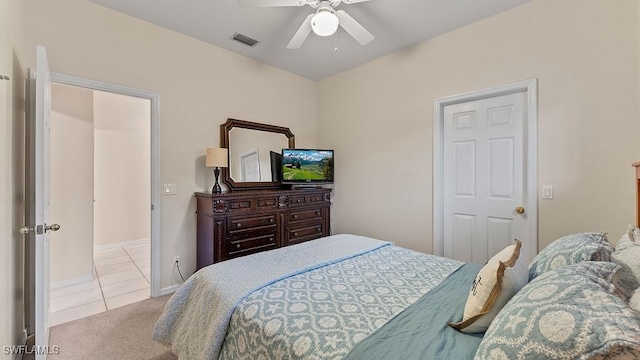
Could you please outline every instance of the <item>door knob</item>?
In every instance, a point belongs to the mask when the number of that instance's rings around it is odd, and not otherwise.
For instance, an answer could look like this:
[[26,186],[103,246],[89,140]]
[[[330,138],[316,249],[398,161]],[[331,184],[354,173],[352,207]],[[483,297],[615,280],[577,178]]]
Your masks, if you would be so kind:
[[20,228],[19,233],[25,235],[31,233],[29,232],[33,232],[39,235],[43,234],[44,232],[51,231],[57,231],[60,229],[60,225],[56,224],[48,225],[44,224],[44,227],[43,225],[39,225],[32,227],[25,226]]
[[60,229],[60,225],[56,224],[48,225],[45,224],[45,232],[48,231],[58,231]]
[[20,228],[19,231],[20,234],[27,234],[31,232],[34,232],[34,228],[32,227],[25,226]]
[[523,214],[525,211],[525,209],[521,206],[517,206],[515,210],[517,214]]

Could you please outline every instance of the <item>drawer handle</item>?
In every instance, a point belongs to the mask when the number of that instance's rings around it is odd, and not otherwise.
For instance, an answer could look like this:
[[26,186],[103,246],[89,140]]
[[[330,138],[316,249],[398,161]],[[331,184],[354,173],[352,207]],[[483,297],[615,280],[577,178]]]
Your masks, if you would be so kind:
[[294,232],[294,236],[297,236],[299,234],[296,232]]
[[271,217],[269,220],[270,223],[273,223],[274,221],[273,217],[272,219]]
[[241,227],[243,225],[241,223],[237,223],[236,225],[237,227]]
[[274,242],[274,238],[272,236],[270,239],[270,242]]
[[298,199],[297,198],[296,203],[300,203],[301,201],[302,200]]
[[318,212],[315,213],[315,215],[319,216],[320,214],[319,210]]
[[296,219],[299,217],[297,215],[293,215],[293,218]]
[[319,227],[318,226],[317,231],[321,231],[321,228]]
[[236,246],[237,249],[240,249],[241,247],[240,243],[239,245],[238,243]]

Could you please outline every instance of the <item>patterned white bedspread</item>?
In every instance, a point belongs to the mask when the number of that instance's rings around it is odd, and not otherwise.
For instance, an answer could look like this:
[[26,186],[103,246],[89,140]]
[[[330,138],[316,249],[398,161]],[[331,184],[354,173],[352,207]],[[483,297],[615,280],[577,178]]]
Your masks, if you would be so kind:
[[233,312],[239,302],[254,291],[284,278],[308,271],[390,245],[386,242],[360,236],[342,234],[331,236],[288,247],[255,254],[219,263],[203,268],[188,279],[174,294],[168,301],[163,313],[155,325],[153,335],[154,340],[170,345],[173,351],[181,359],[217,359]]
[[386,246],[368,253],[284,279],[255,291],[238,304],[233,314],[220,355],[219,360],[318,359],[343,359],[356,344],[439,284],[463,263],[453,260],[424,254],[394,246]]

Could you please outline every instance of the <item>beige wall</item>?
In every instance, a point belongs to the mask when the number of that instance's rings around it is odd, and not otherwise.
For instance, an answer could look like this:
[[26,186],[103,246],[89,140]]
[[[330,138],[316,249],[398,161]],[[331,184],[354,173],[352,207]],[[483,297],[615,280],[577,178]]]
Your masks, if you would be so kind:
[[592,230],[607,231],[615,241],[633,221],[634,207],[633,173],[630,164],[639,159],[638,83],[637,0],[604,1],[596,0],[537,0],[527,4],[390,55],[365,65],[319,82],[319,145],[336,149],[336,189],[332,216],[336,232],[353,232],[395,241],[400,245],[427,252],[432,252],[432,173],[433,101],[438,98],[534,78],[539,80],[538,184],[554,185],[555,200],[539,200],[539,249],[567,233]]
[[50,68],[54,71],[159,92],[161,97],[161,183],[176,183],[178,195],[161,197],[160,237],[161,288],[171,286],[172,256],[180,255],[187,275],[196,268],[196,226],[194,192],[208,190],[213,186],[213,172],[205,167],[204,156],[207,147],[219,147],[219,125],[229,117],[290,127],[299,146],[315,146],[317,139],[317,98],[316,83],[222,49],[82,0],[27,0],[27,45],[30,65],[35,62],[35,44],[45,45],[48,53]]
[[[0,325],[0,345],[17,345],[23,342],[22,333],[24,326],[23,282],[24,270],[24,241],[17,231],[23,224],[24,207],[23,203],[24,193],[24,141],[26,60],[25,5],[22,0],[2,0],[0,4],[0,74],[9,76],[11,80],[0,80],[0,170],[0,229]],[[0,351],[0,358],[9,359],[13,357]]]
[[150,100],[99,91],[95,91],[93,96],[95,127],[95,188],[94,246],[98,246],[150,238],[150,125],[151,113]]
[[54,283],[92,276],[93,246],[93,213],[94,153],[93,92],[87,89],[53,84],[51,90],[51,134],[50,145],[51,197],[50,220],[62,224],[59,231],[50,233],[50,281]]
[[150,238],[150,100],[75,87],[53,84],[52,89],[51,172],[51,200],[50,219],[63,225],[59,231],[51,234],[51,262],[50,275],[52,284],[92,276],[93,247],[133,240]]

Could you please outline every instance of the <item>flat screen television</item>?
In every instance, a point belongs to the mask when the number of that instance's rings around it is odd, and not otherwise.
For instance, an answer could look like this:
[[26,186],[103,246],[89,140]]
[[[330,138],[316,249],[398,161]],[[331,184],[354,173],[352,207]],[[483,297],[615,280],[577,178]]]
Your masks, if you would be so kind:
[[270,158],[271,174],[271,178],[273,182],[281,182],[282,180],[281,175],[282,177],[282,155],[279,153],[272,151],[270,151]]
[[334,150],[308,149],[282,149],[282,172],[281,181],[285,184],[320,184],[333,183],[334,179]]

